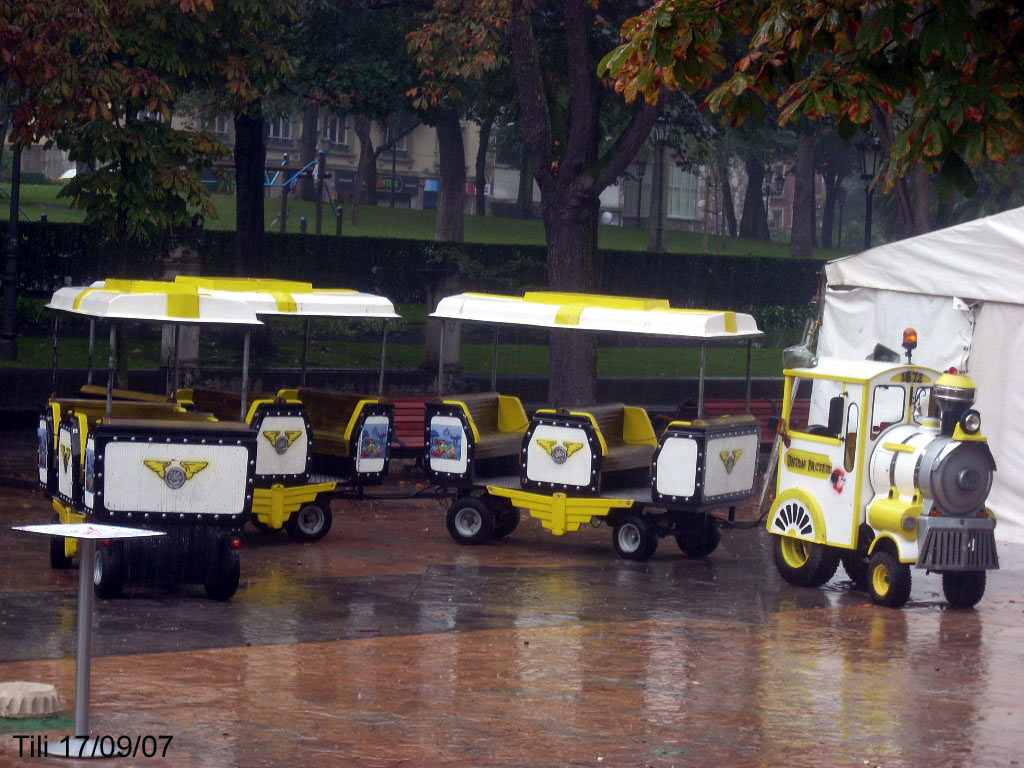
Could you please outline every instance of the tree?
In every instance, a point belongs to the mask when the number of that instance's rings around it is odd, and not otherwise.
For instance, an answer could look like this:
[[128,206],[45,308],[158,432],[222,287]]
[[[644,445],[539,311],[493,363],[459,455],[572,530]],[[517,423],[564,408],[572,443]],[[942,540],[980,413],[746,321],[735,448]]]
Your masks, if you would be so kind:
[[[707,96],[704,104],[735,123],[764,114],[765,103],[778,102],[780,125],[831,117],[841,138],[847,139],[870,125],[882,139],[889,155],[879,182],[897,192],[896,200],[908,230],[921,228],[929,174],[936,174],[939,187],[972,194],[976,183],[969,167],[987,159],[997,162],[1024,151],[1024,72],[1019,65],[1019,49],[1024,40],[1024,13],[1019,4],[985,0],[904,0],[813,2],[802,0],[761,0],[745,3],[724,3],[713,0],[662,0],[625,24],[626,41],[605,64],[627,98],[657,103],[662,88],[676,88],[697,78],[706,82],[726,69],[723,41],[745,33],[752,36],[746,53]],[[919,191],[914,201],[904,180],[910,175]]]

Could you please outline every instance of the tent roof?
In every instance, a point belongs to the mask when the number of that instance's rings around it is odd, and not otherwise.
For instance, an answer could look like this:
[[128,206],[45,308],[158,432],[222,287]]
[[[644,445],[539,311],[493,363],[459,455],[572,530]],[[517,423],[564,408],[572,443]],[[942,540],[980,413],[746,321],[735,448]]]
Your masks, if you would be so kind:
[[257,325],[261,324],[251,306],[240,300],[218,296],[201,295],[197,287],[162,281],[130,280],[107,280],[96,282],[89,286],[67,287],[57,289],[46,306],[51,309],[103,319],[151,321],[167,323],[244,324]]
[[671,308],[667,300],[546,292],[528,292],[523,297],[467,293],[442,298],[431,317],[539,327],[682,337],[692,339],[737,340],[756,339],[762,335],[751,315],[737,312]]
[[1017,304],[1024,302],[1024,206],[990,216],[874,248],[830,262],[824,267],[829,287],[862,287]]

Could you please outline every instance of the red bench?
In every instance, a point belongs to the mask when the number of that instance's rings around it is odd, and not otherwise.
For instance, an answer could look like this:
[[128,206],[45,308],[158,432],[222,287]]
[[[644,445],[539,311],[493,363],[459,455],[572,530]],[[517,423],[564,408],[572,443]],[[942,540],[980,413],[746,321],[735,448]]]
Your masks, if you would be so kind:
[[391,447],[391,455],[398,458],[408,458],[419,459],[422,455],[424,447],[425,427],[425,404],[437,398],[431,397],[390,397],[385,400],[393,406],[394,424],[394,440]]

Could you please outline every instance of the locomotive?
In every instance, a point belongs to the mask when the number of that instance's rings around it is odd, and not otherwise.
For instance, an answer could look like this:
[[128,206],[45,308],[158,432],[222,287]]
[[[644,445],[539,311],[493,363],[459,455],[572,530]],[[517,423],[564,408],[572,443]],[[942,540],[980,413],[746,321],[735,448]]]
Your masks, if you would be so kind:
[[[835,358],[813,359],[808,366],[785,368],[784,405],[780,427],[784,447],[779,464],[776,496],[767,518],[767,531],[773,535],[773,560],[782,578],[797,586],[818,587],[831,579],[841,562],[852,582],[866,589],[876,604],[900,608],[910,597],[912,568],[941,574],[944,596],[953,607],[973,607],[984,595],[987,571],[999,568],[994,536],[995,516],[985,505],[997,466],[981,429],[981,416],[974,406],[977,388],[970,377],[951,370],[943,373],[911,363],[911,352],[916,346],[916,332],[909,328],[904,337],[908,363],[899,365],[899,359],[852,361]],[[793,396],[800,380],[813,380],[815,393],[807,425],[791,423]]]

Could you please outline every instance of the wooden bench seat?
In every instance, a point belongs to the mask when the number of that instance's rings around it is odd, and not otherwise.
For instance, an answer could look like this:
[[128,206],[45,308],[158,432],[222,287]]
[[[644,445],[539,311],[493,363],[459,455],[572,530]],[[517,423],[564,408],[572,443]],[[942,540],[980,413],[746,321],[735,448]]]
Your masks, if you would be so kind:
[[[241,393],[237,392],[200,388],[178,389],[177,398],[179,403],[192,406],[196,410],[212,413],[218,420],[227,421],[241,421]],[[247,398],[247,402],[251,405],[254,401],[262,399],[273,399],[273,395],[251,394]]]
[[650,419],[645,410],[638,407],[625,406],[621,403],[610,403],[577,408],[570,411],[586,413],[592,416],[605,442],[607,450],[602,463],[602,473],[607,473],[638,469],[649,469],[657,441]]
[[511,456],[518,456],[521,450],[523,437],[529,424],[525,411],[519,399],[494,392],[448,395],[443,402],[453,404],[461,404],[467,412],[476,431],[474,449],[476,461]]
[[[188,411],[174,403],[166,402],[160,403],[133,401],[115,401],[111,405],[111,419],[120,419],[190,421],[213,421],[215,416],[207,412]],[[49,402],[60,407],[60,414],[75,413],[83,415],[93,424],[107,419],[106,404],[104,400],[85,398],[56,398]]]
[[349,426],[359,404],[365,401],[376,403],[385,402],[379,398],[355,393],[315,389],[303,388],[299,389],[281,389],[276,396],[289,400],[297,400],[305,407],[313,434],[313,453],[348,458],[350,451]]

